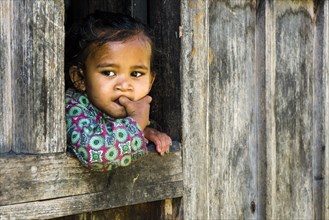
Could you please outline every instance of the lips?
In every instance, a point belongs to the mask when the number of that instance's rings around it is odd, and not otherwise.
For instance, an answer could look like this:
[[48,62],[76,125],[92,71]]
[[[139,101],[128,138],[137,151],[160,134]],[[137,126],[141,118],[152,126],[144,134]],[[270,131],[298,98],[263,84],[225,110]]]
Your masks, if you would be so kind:
[[113,101],[115,102],[115,103],[121,106],[122,106],[120,102],[119,103],[119,98]]

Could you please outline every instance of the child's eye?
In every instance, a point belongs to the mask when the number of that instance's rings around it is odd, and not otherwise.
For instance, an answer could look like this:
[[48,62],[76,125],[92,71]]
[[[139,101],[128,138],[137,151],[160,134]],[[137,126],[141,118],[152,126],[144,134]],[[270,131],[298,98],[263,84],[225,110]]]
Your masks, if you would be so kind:
[[131,76],[137,78],[143,75],[142,73],[135,71],[131,73]]
[[102,71],[102,73],[103,75],[111,77],[115,75],[115,72],[111,71]]

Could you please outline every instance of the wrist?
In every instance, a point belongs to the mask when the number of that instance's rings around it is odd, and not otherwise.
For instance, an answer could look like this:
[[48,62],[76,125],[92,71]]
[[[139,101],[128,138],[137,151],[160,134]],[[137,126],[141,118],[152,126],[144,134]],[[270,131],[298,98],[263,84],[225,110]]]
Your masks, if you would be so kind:
[[136,123],[142,131],[146,128],[149,123],[146,123],[145,120],[143,120],[137,117],[133,117],[131,115],[131,119],[132,118],[136,121]]

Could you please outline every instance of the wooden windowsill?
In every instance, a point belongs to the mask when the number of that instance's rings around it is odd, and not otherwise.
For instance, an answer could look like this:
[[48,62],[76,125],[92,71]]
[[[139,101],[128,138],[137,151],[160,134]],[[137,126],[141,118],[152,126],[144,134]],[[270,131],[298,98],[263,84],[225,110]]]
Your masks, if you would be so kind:
[[40,155],[38,156],[30,155],[0,158],[1,169],[0,170],[0,182],[5,184],[0,185],[0,217],[9,218],[25,219],[36,218],[51,218],[76,214],[84,212],[94,211],[170,198],[182,197],[183,191],[182,159],[180,150],[162,157],[155,153],[150,153],[142,159],[125,168],[121,168],[109,173],[99,173],[90,171],[85,168],[75,159],[69,157],[65,154]]

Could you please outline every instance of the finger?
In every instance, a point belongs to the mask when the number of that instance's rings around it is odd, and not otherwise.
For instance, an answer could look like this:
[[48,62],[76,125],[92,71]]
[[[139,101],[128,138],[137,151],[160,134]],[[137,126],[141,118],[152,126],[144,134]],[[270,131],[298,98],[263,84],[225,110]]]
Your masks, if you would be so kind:
[[166,153],[169,153],[170,149],[170,148],[172,145],[172,141],[170,137],[167,137],[167,141],[166,142],[167,144]]
[[156,144],[156,151],[161,155],[163,155],[162,148],[161,144]]
[[120,96],[118,101],[119,101],[120,104],[124,106],[125,106],[129,105],[132,101],[128,98],[125,96]]
[[160,139],[156,140],[154,143],[156,146],[156,150],[162,157],[164,153],[162,143],[160,140]]
[[164,152],[169,153],[169,149],[171,145],[172,147],[172,141],[170,137],[168,135],[164,134],[163,135],[162,134],[160,138],[162,145],[162,151],[166,151]]
[[148,103],[151,103],[152,101],[152,97],[147,95],[147,97],[146,95],[143,99]]
[[167,135],[159,132],[157,136],[156,135],[156,140],[153,140],[154,144],[155,142],[157,152],[159,152],[162,156],[165,153],[169,153],[169,149],[172,141],[171,142],[171,138]]

